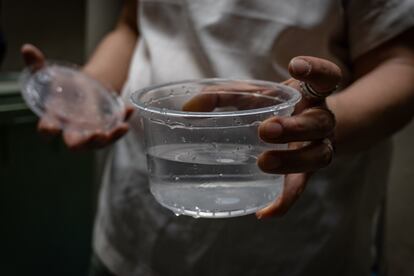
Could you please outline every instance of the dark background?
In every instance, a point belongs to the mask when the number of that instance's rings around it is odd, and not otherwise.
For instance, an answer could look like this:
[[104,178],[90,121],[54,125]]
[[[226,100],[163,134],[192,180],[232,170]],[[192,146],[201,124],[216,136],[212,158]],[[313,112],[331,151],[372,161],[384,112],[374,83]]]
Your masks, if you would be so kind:
[[[36,117],[22,105],[18,89],[10,72],[22,70],[22,65],[19,50],[22,43],[30,42],[40,47],[50,58],[82,64],[88,54],[103,34],[113,25],[121,0],[75,0],[67,1],[45,0],[1,0],[0,24],[7,42],[7,52],[0,71],[0,275],[60,275],[83,275],[87,269],[91,250],[91,235],[99,171],[101,167],[101,153],[96,154],[90,153],[75,154],[67,151],[60,141],[47,143],[40,138],[35,130]],[[396,135],[394,157],[389,186],[386,230],[389,267],[390,275],[408,276],[414,275],[414,221],[413,217],[414,205],[414,151],[412,143],[414,136],[414,123]]]

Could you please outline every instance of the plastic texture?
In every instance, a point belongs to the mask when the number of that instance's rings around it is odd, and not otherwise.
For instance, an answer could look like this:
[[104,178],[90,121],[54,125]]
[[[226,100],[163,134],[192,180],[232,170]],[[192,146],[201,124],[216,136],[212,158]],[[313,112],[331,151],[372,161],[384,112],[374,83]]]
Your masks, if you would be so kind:
[[122,101],[109,89],[96,80],[83,73],[76,66],[64,64],[52,63],[46,65],[35,72],[25,69],[22,74],[20,82],[23,97],[30,109],[40,117],[45,117],[55,123],[59,124],[62,129],[70,128],[82,131],[105,131],[109,130],[122,120],[124,107]]
[[293,88],[272,82],[216,79],[205,79],[203,80],[187,81],[151,87],[132,93],[131,100],[139,111],[142,118],[141,122],[144,129],[151,191],[159,203],[170,209],[178,215],[189,215],[195,217],[217,218],[238,216],[250,214],[266,206],[282,192],[283,176],[263,173],[257,166],[257,158],[263,152],[270,149],[281,149],[287,146],[264,143],[258,136],[258,126],[264,120],[272,116],[288,116],[294,111],[294,106],[300,99],[300,93]]

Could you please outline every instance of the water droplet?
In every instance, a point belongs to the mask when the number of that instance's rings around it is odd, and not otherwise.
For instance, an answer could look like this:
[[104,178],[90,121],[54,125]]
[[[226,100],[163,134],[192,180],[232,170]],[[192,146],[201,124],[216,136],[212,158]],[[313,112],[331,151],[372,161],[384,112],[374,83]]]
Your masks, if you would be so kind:
[[219,177],[223,177],[223,174],[221,173],[220,172]]
[[181,141],[184,143],[186,143],[187,142],[185,138],[186,137],[181,137]]
[[200,209],[197,205],[195,208],[196,214],[192,217],[196,218],[199,218],[200,216]]
[[231,140],[228,138],[226,138],[225,141],[228,142]]
[[177,212],[173,213],[176,215],[174,216],[178,216],[177,217],[181,215],[181,214]]
[[222,163],[231,163],[235,162],[235,160],[230,158],[220,158],[216,159],[217,162]]
[[171,122],[168,126],[172,129],[178,128],[182,128],[185,127],[185,124],[178,122]]
[[61,93],[63,92],[63,88],[60,86],[59,85],[56,89],[56,92]]
[[174,179],[175,181],[179,181],[181,179],[177,176],[175,176]]

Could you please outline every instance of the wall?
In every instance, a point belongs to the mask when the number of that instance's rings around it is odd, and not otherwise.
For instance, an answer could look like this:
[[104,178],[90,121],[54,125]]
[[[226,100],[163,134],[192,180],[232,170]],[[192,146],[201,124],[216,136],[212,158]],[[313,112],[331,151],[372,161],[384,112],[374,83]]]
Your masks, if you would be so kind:
[[394,141],[394,148],[393,163],[391,171],[388,196],[387,225],[387,233],[388,239],[387,246],[389,265],[389,275],[408,276],[414,275],[414,145],[414,121],[409,126],[395,136]]
[[[36,132],[36,117],[29,121],[20,119],[14,114],[15,121],[7,119],[7,124],[0,124],[0,242],[1,246],[0,255],[1,275],[57,275],[61,276],[84,275],[88,269],[91,252],[91,237],[93,217],[93,159],[91,153],[75,154],[68,152],[60,139],[47,144]],[[35,44],[43,50],[50,59],[65,60],[76,63],[82,63],[85,55],[85,10],[86,4],[84,0],[59,1],[53,0],[2,0],[0,22],[8,43],[6,57],[2,67],[2,71],[20,71],[23,66],[19,51],[22,44],[28,42]],[[0,106],[7,103],[4,95],[0,100]],[[0,117],[3,118],[12,112],[0,112]],[[14,91],[15,98],[19,96],[18,91]]]
[[19,50],[22,44],[29,42],[38,46],[45,52],[48,57],[58,60],[65,60],[76,63],[82,63],[84,59],[85,46],[85,1],[81,0],[62,1],[50,0],[2,0],[2,6],[1,23],[8,43],[6,56],[3,66],[3,70],[21,70],[22,64]]

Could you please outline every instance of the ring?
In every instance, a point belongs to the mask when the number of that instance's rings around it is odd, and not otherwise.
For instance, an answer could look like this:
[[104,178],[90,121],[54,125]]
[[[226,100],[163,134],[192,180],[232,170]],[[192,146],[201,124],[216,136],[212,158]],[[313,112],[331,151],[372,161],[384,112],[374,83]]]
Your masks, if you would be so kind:
[[305,98],[312,99],[323,100],[329,95],[335,91],[337,90],[338,86],[337,86],[333,89],[323,94],[320,93],[313,89],[308,83],[302,81],[301,80],[299,84],[301,89],[301,90]]

